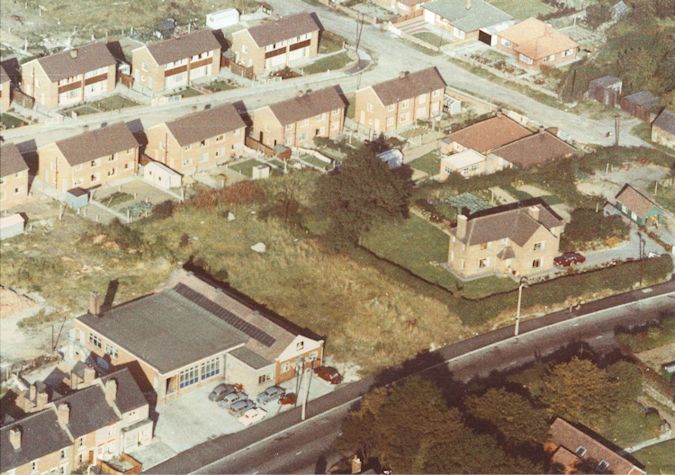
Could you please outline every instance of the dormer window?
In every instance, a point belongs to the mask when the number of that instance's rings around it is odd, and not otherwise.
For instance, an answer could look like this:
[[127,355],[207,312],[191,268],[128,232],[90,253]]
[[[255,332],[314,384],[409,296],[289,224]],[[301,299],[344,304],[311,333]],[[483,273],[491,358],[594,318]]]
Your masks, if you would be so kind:
[[575,450],[575,452],[579,457],[583,457],[586,455],[587,451],[586,447],[580,446]]
[[609,463],[604,460],[602,460],[598,463],[597,467],[597,471],[600,473],[602,473],[606,472],[609,467]]

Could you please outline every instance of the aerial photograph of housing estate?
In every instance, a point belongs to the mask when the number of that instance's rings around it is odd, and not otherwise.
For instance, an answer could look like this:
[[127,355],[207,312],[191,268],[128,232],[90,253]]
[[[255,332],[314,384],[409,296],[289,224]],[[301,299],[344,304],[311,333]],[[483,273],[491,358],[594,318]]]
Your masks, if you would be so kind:
[[0,0],[0,475],[181,474],[675,474],[675,0]]

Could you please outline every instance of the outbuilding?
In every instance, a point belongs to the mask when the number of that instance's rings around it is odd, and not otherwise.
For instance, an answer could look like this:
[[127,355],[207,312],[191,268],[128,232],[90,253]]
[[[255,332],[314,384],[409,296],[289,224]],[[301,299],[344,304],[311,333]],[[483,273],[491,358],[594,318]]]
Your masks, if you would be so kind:
[[182,175],[159,162],[151,161],[144,166],[143,175],[144,180],[156,187],[164,189],[177,188],[181,186],[182,182]]
[[652,118],[652,114],[657,114],[661,108],[661,102],[660,98],[649,91],[643,91],[639,91],[622,98],[620,102],[621,109],[636,117],[637,117],[646,122],[651,122]]
[[588,96],[608,106],[615,107],[618,103],[621,96],[622,88],[622,80],[613,76],[604,76],[590,81],[588,90],[587,92]]
[[23,234],[25,225],[25,220],[23,216],[19,213],[15,213],[4,217],[0,217],[0,240],[7,239],[18,235]]
[[238,24],[240,19],[240,14],[238,10],[234,8],[229,8],[206,14],[206,27],[213,29],[219,29]]

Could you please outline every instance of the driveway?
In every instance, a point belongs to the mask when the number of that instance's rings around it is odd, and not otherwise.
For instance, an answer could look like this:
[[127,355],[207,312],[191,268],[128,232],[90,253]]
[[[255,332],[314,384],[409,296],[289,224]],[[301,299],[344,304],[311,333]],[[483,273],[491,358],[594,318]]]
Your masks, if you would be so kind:
[[[633,225],[630,231],[630,239],[612,248],[587,252],[583,253],[586,258],[585,262],[577,266],[581,270],[588,269],[606,264],[614,260],[625,261],[629,259],[639,259],[640,253],[639,247],[640,245],[640,240],[637,234],[637,231]],[[642,235],[645,240],[645,257],[651,252],[661,255],[665,252],[661,246],[642,232]]]

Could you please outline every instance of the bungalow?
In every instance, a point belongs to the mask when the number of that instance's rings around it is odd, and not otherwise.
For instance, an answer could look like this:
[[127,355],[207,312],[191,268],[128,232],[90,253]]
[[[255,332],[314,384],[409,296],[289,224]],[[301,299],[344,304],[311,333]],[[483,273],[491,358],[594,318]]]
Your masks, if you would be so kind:
[[283,68],[299,60],[313,57],[317,55],[321,32],[323,27],[315,13],[304,12],[284,17],[246,29],[234,32],[232,36],[232,50],[235,55],[235,61],[243,66],[253,68],[254,75],[259,76],[274,70]]
[[479,40],[479,31],[488,29],[499,30],[504,26],[512,23],[512,17],[485,0],[435,0],[423,5],[425,23],[440,27],[452,33],[454,38],[462,40]]
[[597,436],[590,435],[587,428],[583,430],[557,416],[550,427],[547,441],[544,445],[544,449],[550,458],[553,473],[579,473],[580,465],[586,465],[585,470],[592,470],[584,473],[610,473],[630,475],[646,475],[646,471],[642,468],[627,455],[621,455],[598,440]]
[[442,156],[440,164],[440,179],[445,180],[453,173],[457,173],[466,178],[490,173],[494,171],[488,171],[488,162],[485,156],[471,149],[466,149],[461,152],[449,155]]
[[177,88],[188,86],[196,79],[215,77],[219,75],[220,67],[221,45],[211,30],[200,30],[176,38],[172,38],[137,48],[132,51],[132,68],[134,80],[134,88],[154,95]]
[[666,219],[665,212],[645,193],[638,190],[629,184],[625,184],[615,197],[616,202],[615,207],[623,214],[640,226],[650,225],[658,225],[659,222]]
[[652,125],[651,140],[655,143],[671,148],[675,149],[675,113],[665,109],[659,115]]
[[346,102],[339,87],[329,87],[316,91],[307,91],[293,98],[267,106],[263,107],[252,112],[252,127],[250,135],[253,139],[269,147],[284,145],[288,147],[311,146],[315,137],[323,137],[332,138],[338,136],[342,133],[346,108]]
[[242,384],[249,394],[255,394],[271,385],[278,384],[295,377],[298,371],[319,366],[323,358],[323,341],[311,338],[262,314],[249,302],[217,284],[184,270],[177,270],[155,292],[102,312],[96,295],[92,296],[88,313],[76,318],[71,336],[72,354],[87,355],[94,353],[99,364],[116,368],[128,366],[143,387],[155,392],[158,404],[162,404],[198,387],[222,382]]
[[449,254],[448,263],[452,272],[461,279],[466,280],[490,275],[503,276],[528,276],[549,270],[554,267],[553,259],[558,254],[560,238],[565,226],[564,221],[543,202],[527,203],[523,208],[521,203],[493,208],[477,212],[470,216],[460,214],[457,219],[457,225],[450,230]]
[[103,185],[114,180],[134,175],[137,171],[139,156],[139,144],[125,123],[121,122],[96,129],[56,142],[51,143],[38,149],[39,169],[37,174],[43,183],[63,193],[73,188],[88,189]]
[[230,159],[236,150],[244,146],[245,132],[246,125],[238,112],[232,104],[223,105],[191,114],[172,121],[163,123],[150,127],[146,132],[148,143],[145,152],[151,158],[184,175],[192,175],[200,171],[211,168]]
[[9,143],[0,147],[0,210],[4,211],[9,208],[25,203],[28,197],[29,181],[29,167],[15,144]]
[[356,92],[355,103],[355,119],[361,125],[370,129],[376,134],[396,131],[403,127],[415,124],[415,120],[427,120],[440,115],[443,109],[444,92],[447,85],[436,67],[432,67],[411,73],[406,71],[402,73],[396,78],[360,89]]
[[105,43],[94,43],[75,48],[52,55],[31,60],[21,66],[22,88],[23,92],[34,98],[37,104],[50,109],[69,106],[82,102],[99,98],[103,95],[114,90],[116,83],[116,60]]
[[442,142],[441,148],[443,153],[453,153],[460,152],[466,149],[472,149],[484,155],[487,155],[494,150],[498,148],[528,136],[533,132],[499,111],[494,117],[481,121],[449,134]]
[[515,58],[521,66],[531,69],[540,67],[542,65],[557,66],[575,61],[579,50],[578,44],[566,35],[538,19],[531,17],[498,33],[497,49]]
[[542,127],[535,133],[495,149],[490,153],[496,157],[509,163],[509,166],[514,166],[522,168],[528,168],[539,165],[562,158],[569,158],[577,152],[575,148],[559,138],[549,130],[547,130]]
[[652,114],[658,114],[661,109],[661,102],[660,98],[649,91],[639,91],[624,97],[620,101],[620,105],[621,109],[634,116],[639,118],[644,121],[648,122],[652,122]]

